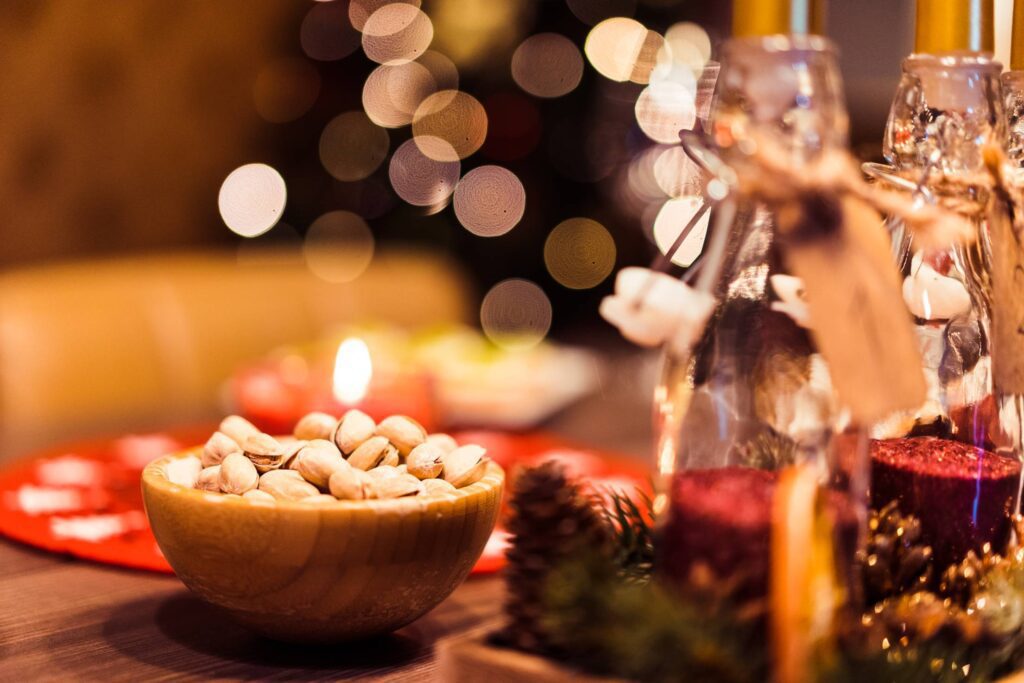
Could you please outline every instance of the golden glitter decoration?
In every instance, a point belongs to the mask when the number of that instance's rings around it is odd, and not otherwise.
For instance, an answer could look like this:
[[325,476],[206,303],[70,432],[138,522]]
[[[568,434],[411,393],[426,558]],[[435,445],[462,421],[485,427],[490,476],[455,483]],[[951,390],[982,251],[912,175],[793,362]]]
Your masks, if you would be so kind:
[[430,18],[415,5],[401,3],[386,4],[376,11],[365,21],[362,31],[362,44],[364,52],[368,58],[381,64],[393,65],[408,62],[416,59],[425,52],[433,39],[434,31]]
[[318,61],[336,61],[348,56],[359,47],[359,37],[349,24],[345,5],[339,1],[329,3],[317,3],[310,8],[300,26],[300,45],[307,56]]
[[389,4],[399,3],[398,2],[411,5],[417,8],[421,6],[420,0],[349,0],[348,16],[351,23],[355,30],[362,32],[366,21],[379,9]]
[[695,196],[701,193],[702,174],[701,169],[694,163],[680,146],[674,146],[659,150],[653,168],[653,173],[657,184],[668,197]]
[[525,211],[526,195],[523,185],[515,174],[501,166],[487,165],[472,170],[461,179],[455,189],[453,200],[455,214],[460,223],[470,232],[480,237],[496,237],[509,232],[521,219]]
[[534,283],[524,279],[512,278],[498,283],[487,292],[481,305],[480,316],[482,330],[489,339],[500,347],[510,350],[523,350],[531,348],[543,340],[550,328],[552,316],[552,309],[550,301],[542,289]]
[[348,211],[332,211],[321,216],[312,223],[307,233],[303,246],[303,251],[307,266],[319,278],[332,283],[343,283],[355,280],[366,270],[372,260],[374,249],[374,237],[367,224],[360,216]]
[[419,104],[436,90],[436,84],[429,70],[418,62],[408,62],[398,65],[380,65],[368,77],[363,87],[362,98],[363,107],[371,121],[382,127],[395,128],[410,124],[414,113]]
[[636,0],[566,0],[569,10],[581,21],[592,26],[612,17],[631,17],[636,9]]
[[[418,145],[427,157],[441,161],[453,161],[466,158],[478,150],[485,140],[487,131],[487,116],[483,107],[477,99],[462,91],[445,90],[432,94],[421,103],[413,117],[412,130]],[[434,144],[438,140],[445,141],[445,145]]]
[[577,87],[582,77],[583,69],[583,61],[581,53],[574,43],[564,36],[554,33],[541,33],[530,37],[523,41],[513,54],[511,62],[511,71],[514,81],[525,91],[537,97],[550,98],[563,96]]
[[[654,221],[653,234],[655,243],[663,255],[672,246],[682,230],[702,205],[702,200],[698,197],[681,197],[666,201]],[[672,258],[672,263],[684,267],[690,266],[703,249],[711,212],[707,212],[698,222]]]
[[696,118],[696,112],[693,91],[675,82],[666,82],[649,85],[641,93],[635,105],[635,114],[641,130],[653,141],[667,144],[678,143],[680,130],[693,128]]
[[321,136],[319,146],[319,155],[324,168],[335,178],[342,181],[353,181],[365,178],[372,174],[386,158],[390,144],[390,140],[387,131],[376,125],[362,111],[351,111],[341,114],[328,123]]
[[[425,155],[415,139],[411,139],[403,143],[393,154],[389,168],[389,178],[396,194],[409,204],[424,207],[436,207],[446,201],[454,191],[460,175],[461,165],[457,158],[452,161],[440,161]],[[444,156],[455,157],[454,152],[445,141],[436,139],[426,141],[431,149],[443,151],[447,147],[448,151]]]
[[263,119],[272,123],[283,123],[297,119],[309,110],[315,102],[319,94],[321,82],[317,70],[309,62],[299,59],[286,58],[272,62],[262,69],[257,76],[253,90],[254,104],[257,112]]
[[613,270],[616,258],[616,245],[611,235],[603,225],[591,219],[578,217],[568,219],[556,226],[548,236],[544,246],[544,260],[548,271],[557,282],[570,289],[589,289],[601,283]]
[[613,81],[621,82],[630,81],[641,84],[647,84],[665,44],[664,38],[660,34],[649,30],[637,21],[623,17],[613,17],[598,24],[588,34],[584,48],[585,54],[592,65],[599,73]]
[[251,238],[263,234],[272,228],[280,219],[286,204],[287,192],[284,180],[274,168],[262,163],[252,163],[240,167],[231,172],[223,182],[218,195],[218,208],[223,221],[231,231],[241,236]]

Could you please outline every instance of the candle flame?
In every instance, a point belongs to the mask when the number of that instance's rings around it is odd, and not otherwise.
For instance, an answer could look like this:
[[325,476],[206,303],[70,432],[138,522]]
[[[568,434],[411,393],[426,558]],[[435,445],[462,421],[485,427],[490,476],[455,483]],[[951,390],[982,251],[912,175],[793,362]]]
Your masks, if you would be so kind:
[[333,394],[338,401],[346,405],[353,405],[359,402],[366,394],[372,375],[372,362],[369,350],[365,342],[357,338],[348,338],[339,345],[336,357],[333,376]]

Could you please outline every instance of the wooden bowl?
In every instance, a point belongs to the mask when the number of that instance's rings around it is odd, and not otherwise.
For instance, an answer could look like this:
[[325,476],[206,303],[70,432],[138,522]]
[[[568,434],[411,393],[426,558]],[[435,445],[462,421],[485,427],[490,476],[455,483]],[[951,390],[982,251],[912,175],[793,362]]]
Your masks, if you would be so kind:
[[327,506],[295,502],[265,503],[182,487],[167,480],[164,467],[174,459],[202,453],[200,447],[152,461],[142,473],[142,490],[146,511],[157,543],[179,578],[203,600],[225,609],[250,629],[275,639],[298,642],[337,642],[388,633],[415,620],[443,601],[465,579],[482,552],[497,519],[504,478],[503,469],[491,462],[482,480],[446,496],[339,502]]

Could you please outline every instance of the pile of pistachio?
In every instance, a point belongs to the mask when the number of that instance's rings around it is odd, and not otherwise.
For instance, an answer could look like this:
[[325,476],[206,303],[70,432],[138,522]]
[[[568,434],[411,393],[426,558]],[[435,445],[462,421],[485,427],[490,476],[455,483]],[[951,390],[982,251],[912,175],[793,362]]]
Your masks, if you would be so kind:
[[378,423],[362,411],[352,409],[340,419],[318,411],[305,416],[296,424],[293,437],[279,439],[264,433],[240,416],[228,416],[205,444],[201,458],[174,460],[167,470],[170,480],[202,490],[267,501],[284,500],[326,504],[341,500],[385,499],[412,496],[444,495],[480,480],[487,466],[484,448],[477,445],[459,445],[447,434],[430,434],[414,420],[403,416],[391,416]]

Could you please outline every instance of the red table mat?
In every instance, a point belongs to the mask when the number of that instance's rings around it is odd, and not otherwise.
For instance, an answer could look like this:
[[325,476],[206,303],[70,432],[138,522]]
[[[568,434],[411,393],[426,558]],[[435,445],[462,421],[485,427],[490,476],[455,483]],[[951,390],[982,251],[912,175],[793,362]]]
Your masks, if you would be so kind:
[[[166,432],[97,440],[49,449],[0,466],[0,535],[52,552],[65,554],[107,564],[170,573],[171,569],[161,553],[150,530],[143,509],[140,486],[141,469],[154,458],[204,442],[214,427],[190,427]],[[630,491],[644,485],[646,474],[640,463],[616,455],[583,448],[549,435],[474,431],[454,434],[460,442],[481,443],[512,479],[518,467],[554,458],[564,462],[570,473],[583,476],[589,483]],[[508,535],[499,523],[473,573],[491,573],[503,567]]]

